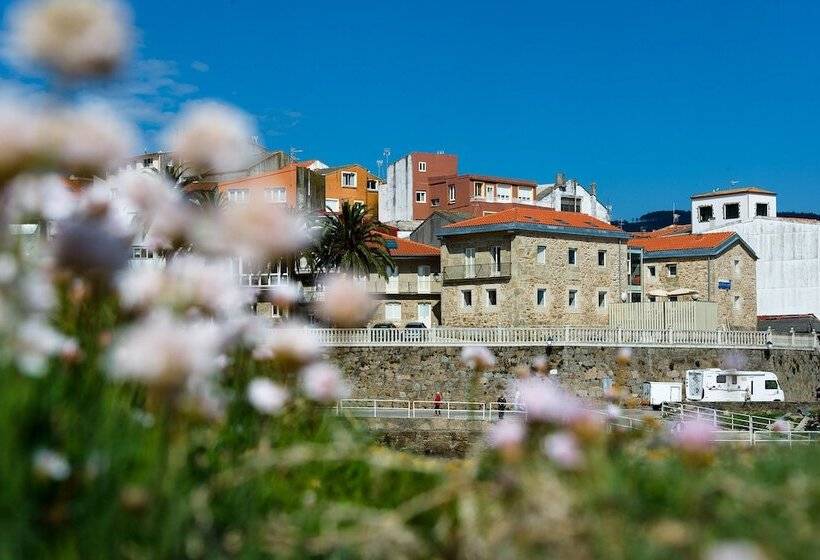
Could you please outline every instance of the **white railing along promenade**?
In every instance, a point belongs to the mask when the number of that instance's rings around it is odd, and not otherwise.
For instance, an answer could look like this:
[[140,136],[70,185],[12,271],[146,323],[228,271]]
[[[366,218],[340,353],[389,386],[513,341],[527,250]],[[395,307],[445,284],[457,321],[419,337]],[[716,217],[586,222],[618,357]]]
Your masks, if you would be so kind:
[[759,416],[685,403],[663,403],[660,407],[664,418],[675,421],[699,421],[712,424],[716,430],[737,431],[770,431],[775,419]]
[[589,346],[674,347],[764,349],[768,348],[810,350],[818,349],[817,335],[774,335],[767,331],[694,331],[629,329],[602,327],[504,327],[492,328],[436,327],[428,329],[402,329],[398,328],[382,329],[349,329],[317,328],[309,330],[323,346],[430,346],[434,347],[479,345],[494,346]]

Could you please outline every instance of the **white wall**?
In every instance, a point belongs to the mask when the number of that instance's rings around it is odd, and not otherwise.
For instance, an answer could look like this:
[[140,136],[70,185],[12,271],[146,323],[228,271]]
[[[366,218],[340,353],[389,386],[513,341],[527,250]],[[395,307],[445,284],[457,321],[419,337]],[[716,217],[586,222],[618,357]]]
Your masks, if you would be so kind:
[[[540,206],[545,206],[560,211],[561,207],[561,196],[572,196],[580,198],[581,202],[581,213],[586,214],[607,222],[611,220],[609,211],[604,204],[599,201],[597,197],[593,197],[585,188],[573,180],[569,180],[566,184],[566,191],[556,188],[536,203]],[[551,184],[538,185],[538,190],[549,188]]]
[[379,219],[383,222],[390,222],[412,220],[413,200],[413,167],[412,156],[408,155],[388,165],[387,170],[387,182],[378,186],[379,196]]
[[[753,193],[741,193],[732,195],[722,195],[706,198],[692,199],[691,204],[693,233],[700,233],[722,227],[726,225],[755,218],[756,203],[768,203],[768,217],[777,217],[776,196]],[[728,220],[724,218],[724,205],[738,202],[740,211],[739,219]],[[714,220],[707,222],[699,222],[699,207],[712,205]]]
[[755,218],[747,221],[724,225],[718,231],[735,231],[753,248],[759,258],[757,262],[757,315],[774,315],[811,313],[820,318],[820,223],[804,223],[775,218]]

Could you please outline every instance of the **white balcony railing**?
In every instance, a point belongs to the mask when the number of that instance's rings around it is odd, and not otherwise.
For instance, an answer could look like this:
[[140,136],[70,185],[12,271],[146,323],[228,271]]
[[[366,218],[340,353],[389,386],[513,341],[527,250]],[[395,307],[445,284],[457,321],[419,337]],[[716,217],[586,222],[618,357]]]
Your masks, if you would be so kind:
[[458,347],[474,345],[497,346],[599,346],[622,347],[682,347],[705,348],[769,349],[795,349],[808,351],[819,350],[817,337],[812,335],[795,335],[777,336],[765,331],[688,331],[623,329],[604,327],[465,328],[459,327],[438,327],[429,329],[342,329],[322,328],[310,329],[310,333],[324,346],[413,346]]

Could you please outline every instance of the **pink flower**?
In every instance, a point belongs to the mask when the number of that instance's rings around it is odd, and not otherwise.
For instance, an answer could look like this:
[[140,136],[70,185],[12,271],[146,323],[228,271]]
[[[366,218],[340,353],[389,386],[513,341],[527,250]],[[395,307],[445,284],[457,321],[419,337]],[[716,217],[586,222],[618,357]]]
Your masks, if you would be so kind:
[[692,421],[685,421],[678,425],[678,429],[672,433],[672,442],[678,448],[684,451],[692,453],[697,453],[710,450],[713,444],[713,433],[715,429],[712,424],[698,420]]
[[558,432],[545,437],[543,441],[542,448],[545,455],[559,467],[566,470],[574,470],[582,466],[584,462],[584,458],[576,439],[572,434],[565,432]]
[[791,423],[787,420],[781,418],[772,423],[770,429],[774,432],[787,433],[791,431]]
[[522,443],[526,432],[525,427],[521,422],[511,419],[505,419],[498,422],[492,426],[487,436],[488,445],[495,449],[506,449],[516,447]]
[[265,378],[255,378],[249,384],[247,390],[247,396],[248,400],[255,409],[262,413],[271,415],[279,412],[287,401],[288,394],[287,390]]
[[471,369],[479,371],[483,371],[493,368],[496,364],[496,359],[492,352],[487,348],[483,346],[465,346],[462,350],[460,357],[461,361]]
[[346,397],[349,393],[348,387],[342,378],[338,369],[330,365],[322,363],[317,363],[304,368],[301,373],[302,386],[305,393],[310,399],[318,402],[328,403],[333,402]]
[[520,382],[521,399],[530,420],[543,421],[563,424],[573,422],[583,417],[586,411],[579,399],[568,394],[551,382],[536,378],[529,378]]
[[318,314],[330,323],[339,327],[348,328],[359,327],[365,324],[373,313],[374,303],[366,290],[366,286],[362,281],[342,275],[327,276],[324,282],[325,288],[323,294],[324,298],[317,307]]

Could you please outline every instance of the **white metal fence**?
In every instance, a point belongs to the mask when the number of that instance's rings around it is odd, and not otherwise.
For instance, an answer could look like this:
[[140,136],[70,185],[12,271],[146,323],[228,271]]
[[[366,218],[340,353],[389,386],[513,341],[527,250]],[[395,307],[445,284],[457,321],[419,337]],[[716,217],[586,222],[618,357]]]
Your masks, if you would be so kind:
[[814,350],[818,348],[817,335],[774,335],[767,331],[732,331],[712,330],[706,331],[629,329],[602,327],[508,327],[486,328],[437,327],[429,329],[344,329],[322,328],[308,329],[323,346],[464,346],[475,345],[498,346],[578,346],[683,347],[756,349],[778,348],[783,349]]
[[699,421],[712,424],[716,430],[741,431],[766,431],[770,430],[775,419],[696,405],[683,403],[663,403],[661,407],[662,415],[666,418],[679,421]]

